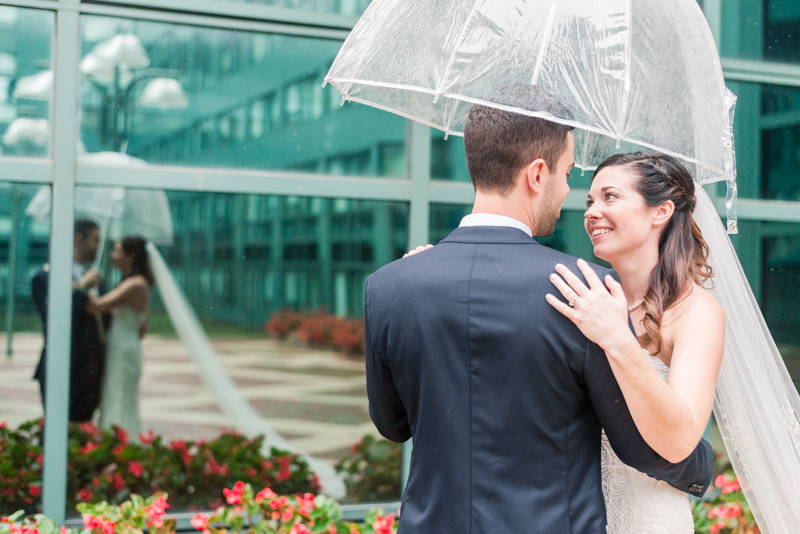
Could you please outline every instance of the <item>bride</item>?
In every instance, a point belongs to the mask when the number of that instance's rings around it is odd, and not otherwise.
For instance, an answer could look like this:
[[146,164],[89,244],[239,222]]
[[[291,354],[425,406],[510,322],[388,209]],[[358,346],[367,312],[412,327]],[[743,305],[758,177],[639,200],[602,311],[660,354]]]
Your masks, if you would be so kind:
[[105,370],[103,380],[100,407],[100,427],[106,429],[116,424],[126,430],[133,439],[140,433],[139,388],[142,369],[141,338],[154,279],[150,268],[144,239],[137,236],[126,236],[116,242],[111,257],[114,267],[122,273],[122,280],[117,287],[100,297],[90,299],[86,309],[91,313],[112,313],[112,323],[107,338]]
[[[688,456],[702,436],[712,411],[716,382],[722,360],[725,335],[725,317],[721,306],[702,286],[713,274],[707,262],[709,250],[692,216],[697,202],[692,175],[675,159],[663,154],[634,153],[612,156],[597,167],[588,197],[584,226],[593,243],[595,256],[609,262],[619,275],[622,286],[609,276],[602,282],[584,260],[577,262],[589,286],[560,264],[550,279],[572,307],[548,294],[548,302],[577,325],[584,335],[604,349],[640,434],[657,453],[674,463]],[[686,495],[623,464],[603,437],[603,488],[607,509],[609,534],[657,533],[690,534],[694,531],[691,509]],[[629,328],[629,315],[636,335]]]

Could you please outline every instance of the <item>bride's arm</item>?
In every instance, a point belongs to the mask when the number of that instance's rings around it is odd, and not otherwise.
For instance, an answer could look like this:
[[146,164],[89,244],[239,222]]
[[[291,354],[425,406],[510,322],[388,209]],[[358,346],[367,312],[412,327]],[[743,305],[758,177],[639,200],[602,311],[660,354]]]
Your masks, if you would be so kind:
[[562,279],[555,277],[553,281],[565,297],[573,301],[575,307],[571,308],[549,295],[548,301],[576,324],[587,337],[603,348],[638,429],[647,443],[660,455],[671,462],[681,461],[695,449],[707,424],[712,408],[716,378],[721,361],[724,335],[724,317],[721,309],[711,297],[704,294],[698,295],[680,318],[681,325],[676,325],[669,383],[665,382],[642,355],[642,349],[628,326],[627,304],[621,286],[609,276],[606,281],[608,290],[585,262],[578,262],[590,285],[589,289],[573,274],[563,269],[557,270],[571,284],[567,287]]
[[664,382],[642,355],[640,347],[603,346],[612,369],[629,406],[631,414],[642,436],[653,449],[665,458],[673,462],[681,460],[690,454],[702,436],[712,411],[717,376],[721,362],[724,342],[724,318],[721,308],[709,295],[698,295],[684,311],[675,327],[674,343],[668,382]]
[[113,309],[128,305],[138,312],[147,298],[148,290],[146,282],[138,277],[133,277],[124,280],[116,287],[110,291],[99,297],[89,296],[85,307],[88,313],[105,313]]

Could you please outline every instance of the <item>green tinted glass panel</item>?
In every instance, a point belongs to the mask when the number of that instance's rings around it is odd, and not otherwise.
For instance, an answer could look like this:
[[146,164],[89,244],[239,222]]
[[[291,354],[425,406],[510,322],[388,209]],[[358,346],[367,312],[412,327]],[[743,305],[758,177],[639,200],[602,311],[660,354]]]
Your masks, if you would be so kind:
[[[3,353],[0,357],[0,425],[5,424],[12,430],[29,421],[38,421],[43,415],[39,383],[34,379],[42,354],[43,339],[41,311],[47,310],[47,292],[36,291],[37,303],[32,296],[32,281],[48,261],[48,241],[51,227],[47,215],[31,217],[24,212],[41,187],[33,185],[2,182],[0,186],[0,316],[0,329],[0,349]],[[8,515],[18,509],[41,507],[41,466],[34,460],[41,450],[39,441],[35,437],[18,447],[5,445],[2,455],[4,473],[2,486],[5,491],[0,498],[0,515]],[[23,472],[23,476],[13,477],[6,473]],[[27,456],[28,450],[35,454],[33,460]],[[43,186],[44,192],[49,193],[49,186]]]
[[800,386],[800,305],[797,298],[797,290],[800,279],[800,224],[751,221],[740,221],[740,234],[732,237],[739,258],[758,301],[770,331],[784,359],[796,385]]
[[82,140],[88,152],[122,152],[151,164],[283,170],[312,173],[405,177],[406,121],[398,116],[351,102],[340,107],[340,94],[331,86],[321,88],[323,78],[341,45],[341,41],[230,31],[150,22],[87,16],[83,18],[81,126]]
[[797,169],[800,164],[800,89],[787,87],[733,82],[728,85],[737,94],[738,98],[734,123],[739,194],[743,198],[755,198],[789,200],[800,200],[800,183],[797,179]]
[[[552,236],[536,237],[537,242],[574,256],[584,258],[595,263],[604,263],[593,255],[591,241],[587,235],[583,225],[583,211],[567,210],[562,210],[561,216]],[[472,206],[455,204],[430,204],[430,223],[429,232],[431,243],[437,243],[446,237],[453,229],[457,228],[462,218],[472,212]]]
[[0,6],[0,141],[3,155],[23,157],[44,157],[48,155],[51,135],[50,116],[50,103],[52,99],[53,75],[51,59],[54,18],[53,12]]
[[[352,447],[366,434],[377,435],[368,413],[363,352],[364,281],[373,271],[401,256],[407,249],[407,203],[258,195],[126,190],[121,218],[93,217],[101,228],[107,228],[109,238],[98,253],[100,268],[109,289],[119,284],[127,264],[114,253],[114,241],[136,226],[135,215],[146,192],[152,207],[164,200],[169,212],[166,225],[174,233],[170,244],[160,231],[151,235],[161,240],[158,249],[171,274],[158,274],[147,315],[148,332],[141,342],[141,361],[133,356],[127,306],[116,306],[107,339],[104,397],[98,409],[101,423],[111,425],[118,413],[109,407],[110,420],[102,411],[118,394],[140,408],[138,420],[141,430],[161,436],[168,451],[162,460],[172,473],[158,487],[170,492],[171,511],[214,508],[222,497],[221,489],[239,479],[280,493],[317,492],[312,474],[300,463],[282,465],[277,457],[256,460],[235,435],[222,436],[225,428],[237,428],[243,412],[224,408],[219,397],[241,399],[252,408],[259,423],[306,456],[329,466],[354,454]],[[399,500],[400,476],[399,449],[387,446],[385,461],[391,479],[378,488],[352,487],[349,496],[339,495],[345,501]],[[200,336],[177,335],[187,320],[163,288],[172,279],[186,296],[181,301],[196,313],[212,346],[210,359],[197,358]],[[91,475],[69,483],[76,494],[82,479],[92,493],[91,501],[118,498],[112,483],[93,487]],[[108,451],[122,469],[128,489],[146,493],[150,491],[127,473],[129,461],[119,452]],[[193,460],[202,446],[196,440],[205,440],[215,451],[210,472],[206,460]],[[82,192],[100,188],[79,188],[76,215],[88,213]],[[216,362],[231,381],[221,380],[219,372],[208,375],[208,361]],[[115,349],[124,334],[130,340],[124,353]],[[382,454],[380,447],[369,453]]]
[[723,56],[757,60],[762,59],[775,62],[800,63],[800,4],[794,0],[755,0],[751,1],[731,2],[727,1],[721,2],[722,18],[722,35],[721,52]]

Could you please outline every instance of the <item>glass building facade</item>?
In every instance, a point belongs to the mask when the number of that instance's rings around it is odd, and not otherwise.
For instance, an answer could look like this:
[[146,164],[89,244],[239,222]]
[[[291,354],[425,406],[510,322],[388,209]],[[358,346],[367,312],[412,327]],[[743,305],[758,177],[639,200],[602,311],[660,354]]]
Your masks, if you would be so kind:
[[[37,389],[31,378],[41,344],[40,322],[31,300],[30,279],[46,262],[52,265],[50,351],[63,371],[68,360],[72,237],[76,188],[118,187],[165,191],[174,233],[173,243],[158,247],[222,357],[259,412],[295,445],[332,463],[360,436],[371,431],[360,371],[334,354],[342,366],[309,363],[300,374],[285,367],[299,348],[291,347],[263,372],[279,372],[279,388],[265,392],[252,385],[258,372],[239,361],[263,342],[263,325],[278,309],[325,310],[342,317],[362,316],[364,280],[371,272],[418,245],[443,239],[469,210],[473,198],[461,138],[443,139],[441,133],[370,107],[341,102],[339,93],[320,84],[336,53],[369,0],[154,1],[15,0],[14,5],[0,5],[0,308],[4,314],[9,359],[0,366],[0,421],[18,422],[42,416]],[[738,97],[735,124],[739,186],[740,233],[733,237],[745,272],[794,379],[800,384],[800,157],[800,4],[795,0],[701,0],[719,48],[728,85]],[[175,439],[211,435],[202,417],[225,424],[223,415],[208,415],[210,399],[201,395],[183,405],[164,403],[159,398],[193,380],[185,354],[159,352],[175,338],[157,294],[152,304],[150,335],[146,339],[143,411],[152,414],[151,426]],[[65,517],[66,413],[55,410],[45,434],[44,512],[54,518]],[[594,259],[581,222],[589,176],[576,171],[556,233],[543,242],[577,256]],[[50,218],[29,217],[25,210],[41,187],[54,192]],[[312,391],[323,376],[340,395]],[[50,387],[65,400],[67,380]],[[106,259],[101,265],[111,283],[116,279]],[[113,62],[96,60],[123,49]],[[164,372],[164,361],[180,362]]]

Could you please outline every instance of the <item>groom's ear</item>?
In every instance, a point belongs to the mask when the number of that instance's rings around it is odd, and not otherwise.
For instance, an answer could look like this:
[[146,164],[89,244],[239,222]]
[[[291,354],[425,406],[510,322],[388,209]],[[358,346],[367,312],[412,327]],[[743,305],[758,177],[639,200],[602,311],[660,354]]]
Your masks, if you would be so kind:
[[544,186],[544,174],[549,171],[544,159],[539,158],[531,162],[524,168],[523,177],[526,181],[528,189],[538,194],[542,193]]

